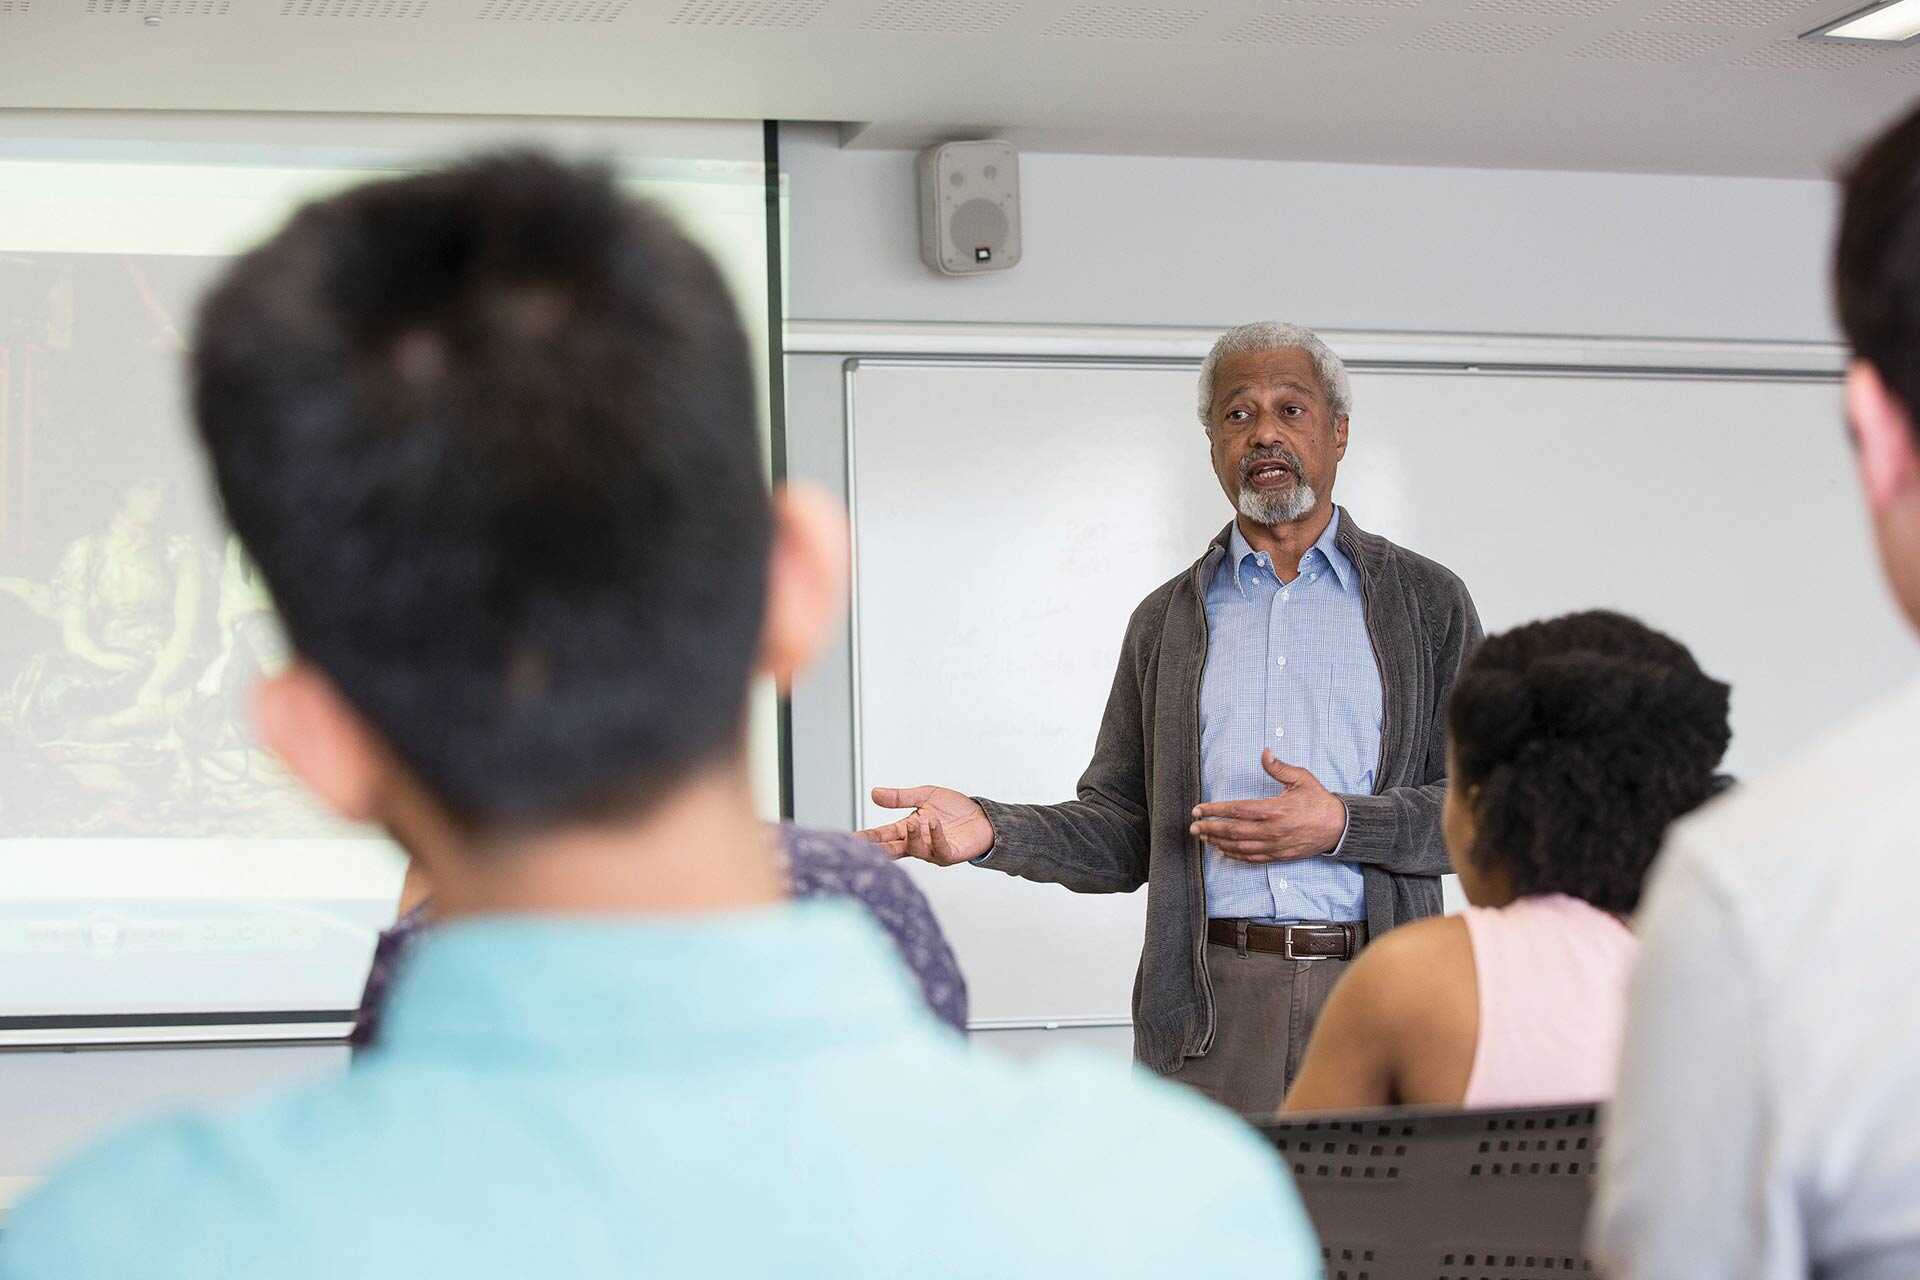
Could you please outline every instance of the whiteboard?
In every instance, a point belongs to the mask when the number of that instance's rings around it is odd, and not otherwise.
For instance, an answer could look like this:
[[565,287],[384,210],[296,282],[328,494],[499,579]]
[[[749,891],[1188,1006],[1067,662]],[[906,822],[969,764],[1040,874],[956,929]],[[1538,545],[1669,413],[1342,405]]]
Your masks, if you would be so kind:
[[[1735,736],[1728,767],[1741,775],[1765,768],[1804,746],[1914,669],[1914,646],[1882,589],[1845,438],[1837,381],[1357,369],[1350,446],[1335,493],[1359,524],[1440,561],[1465,578],[1489,631],[1579,608],[1627,611],[1687,642],[1707,670],[1732,683]],[[890,818],[865,800],[868,786],[934,784],[1017,803],[1069,800],[1091,750],[1128,614],[1145,594],[1193,562],[1229,517],[1194,410],[1195,364],[857,361],[848,377],[849,489],[855,524],[856,791],[863,824]],[[1143,927],[1144,895],[1080,895],[973,867],[945,868],[909,866],[951,938],[970,983],[975,1021],[991,1024],[1126,1020]]]

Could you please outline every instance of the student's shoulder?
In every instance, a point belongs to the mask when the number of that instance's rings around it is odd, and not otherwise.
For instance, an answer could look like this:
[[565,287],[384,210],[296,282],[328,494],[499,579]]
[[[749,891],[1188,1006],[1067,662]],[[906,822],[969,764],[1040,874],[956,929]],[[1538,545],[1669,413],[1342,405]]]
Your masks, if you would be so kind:
[[1351,964],[1348,976],[1362,975],[1370,981],[1395,980],[1427,971],[1436,966],[1472,963],[1471,938],[1466,921],[1462,915],[1450,914],[1427,917],[1398,926],[1370,941]]
[[264,1262],[249,1243],[261,1221],[261,1170],[253,1166],[222,1122],[206,1116],[183,1116],[144,1123],[96,1146],[48,1178],[13,1207],[0,1234],[0,1275],[12,1280],[101,1280],[133,1274],[160,1280],[204,1280],[251,1271]]
[[1352,963],[1335,992],[1342,1005],[1359,1012],[1373,1024],[1372,1030],[1382,1033],[1425,1024],[1450,1013],[1449,1005],[1460,990],[1472,990],[1474,957],[1468,926],[1460,915],[1429,917],[1399,926],[1369,943]]
[[369,1130],[338,1104],[349,1076],[222,1111],[187,1112],[142,1122],[84,1151],[14,1205],[0,1233],[0,1277],[40,1280],[88,1280],[135,1274],[155,1280],[215,1280],[264,1273],[291,1280],[326,1274],[326,1253],[355,1243],[317,1225],[326,1214],[315,1210],[337,1203],[333,1174],[365,1167],[354,1158]]
[[844,878],[880,875],[890,881],[907,879],[892,858],[874,843],[851,833],[830,831],[781,823],[776,829],[787,857],[796,892],[805,892],[817,881],[837,882]]
[[[1175,1223],[1207,1222],[1211,1260],[1245,1261],[1276,1277],[1317,1276],[1319,1263],[1311,1228],[1276,1150],[1250,1125],[1182,1086],[1147,1075],[1141,1068],[1067,1052],[1048,1056],[1022,1070],[1002,1069],[1019,1083],[999,1092],[1011,1105],[1006,1168],[1020,1168],[1022,1182],[1075,1188],[1074,1201],[1113,1232],[1112,1211],[1114,1204],[1151,1204],[1136,1223],[1141,1232],[1120,1232],[1132,1250],[1150,1250],[1162,1238],[1177,1256],[1190,1256],[1190,1238]],[[1127,1274],[1156,1274],[1145,1254],[1138,1254]]]
[[1830,881],[1837,861],[1845,861],[1849,874],[1871,878],[1877,862],[1897,864],[1905,881],[1905,867],[1920,850],[1920,795],[1911,784],[1912,761],[1920,756],[1920,683],[1912,684],[1895,696],[1843,723],[1836,731],[1768,773],[1744,781],[1672,828],[1654,882],[1685,881],[1746,896],[1756,883],[1777,887],[1780,900],[1804,903],[1798,892],[1805,880]]
[[779,829],[786,850],[791,891],[797,899],[842,898],[858,902],[899,941],[945,942],[925,897],[909,875],[877,845],[850,834],[784,826]]

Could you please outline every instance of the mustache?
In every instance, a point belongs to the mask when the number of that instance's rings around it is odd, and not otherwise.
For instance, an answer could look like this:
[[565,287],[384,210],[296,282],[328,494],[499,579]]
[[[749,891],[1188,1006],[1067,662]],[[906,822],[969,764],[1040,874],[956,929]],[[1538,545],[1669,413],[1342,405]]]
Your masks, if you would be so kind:
[[1245,456],[1239,466],[1240,479],[1244,482],[1249,480],[1253,470],[1268,463],[1278,462],[1286,466],[1297,480],[1303,476],[1303,465],[1297,454],[1282,445],[1256,447]]

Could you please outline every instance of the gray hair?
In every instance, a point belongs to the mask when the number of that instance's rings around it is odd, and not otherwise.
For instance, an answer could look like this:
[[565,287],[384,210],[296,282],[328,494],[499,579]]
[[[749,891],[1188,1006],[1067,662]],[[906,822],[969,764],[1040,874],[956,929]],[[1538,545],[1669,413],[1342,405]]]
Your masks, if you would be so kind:
[[1226,357],[1238,354],[1291,350],[1300,350],[1309,356],[1336,416],[1350,416],[1352,400],[1351,387],[1344,363],[1313,331],[1302,326],[1276,321],[1263,321],[1235,327],[1224,332],[1216,341],[1200,369],[1198,413],[1204,426],[1211,428],[1210,414],[1217,366]]

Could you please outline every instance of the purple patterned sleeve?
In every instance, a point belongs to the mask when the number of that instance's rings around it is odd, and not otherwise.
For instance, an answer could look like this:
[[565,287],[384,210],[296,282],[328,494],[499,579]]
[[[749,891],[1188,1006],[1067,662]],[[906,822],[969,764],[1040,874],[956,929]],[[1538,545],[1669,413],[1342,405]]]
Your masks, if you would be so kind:
[[787,826],[782,828],[788,857],[791,890],[795,898],[822,896],[844,897],[858,902],[891,937],[904,963],[913,973],[931,1010],[941,1019],[964,1033],[968,1015],[968,997],[965,982],[953,953],[927,901],[908,875],[874,844],[855,836]]
[[[956,960],[926,900],[909,877],[875,846],[855,836],[784,826],[781,831],[793,897],[842,897],[858,902],[890,936],[903,961],[915,977],[930,1008],[941,1019],[964,1033],[969,1012],[966,986]],[[415,939],[428,925],[426,902],[409,911],[379,937],[349,1043],[358,1051],[376,1042],[381,1012],[393,981]]]
[[376,1040],[381,1015],[394,976],[415,938],[425,928],[427,904],[423,902],[404,914],[378,937],[349,1043],[357,1053],[370,1045]]

